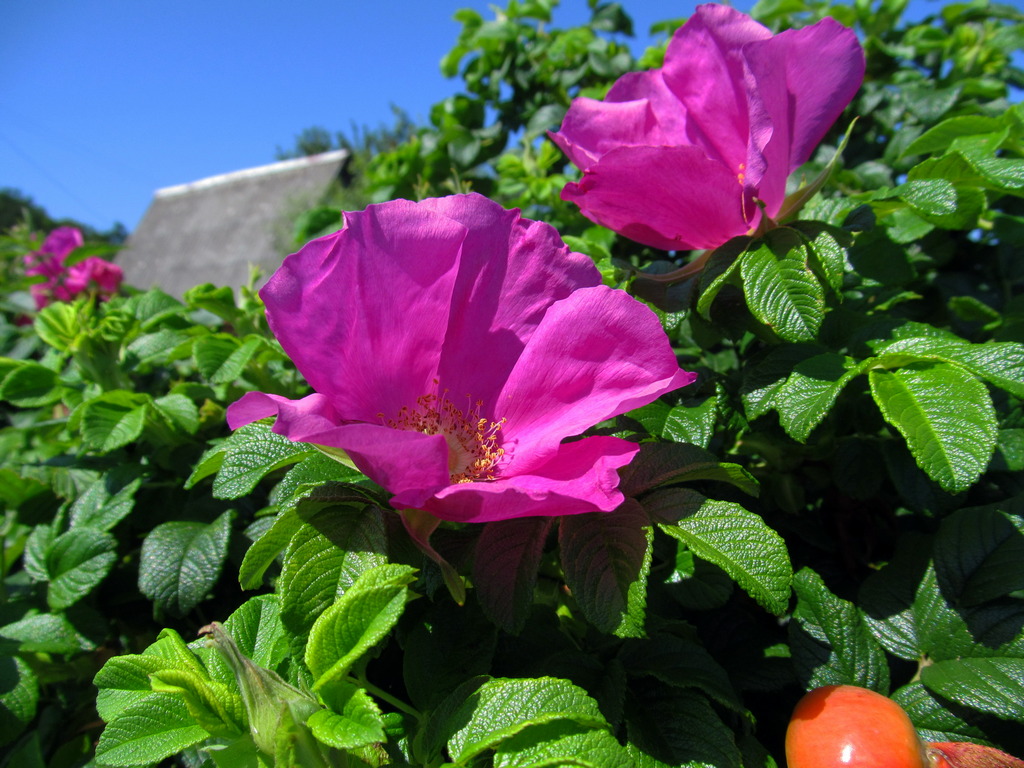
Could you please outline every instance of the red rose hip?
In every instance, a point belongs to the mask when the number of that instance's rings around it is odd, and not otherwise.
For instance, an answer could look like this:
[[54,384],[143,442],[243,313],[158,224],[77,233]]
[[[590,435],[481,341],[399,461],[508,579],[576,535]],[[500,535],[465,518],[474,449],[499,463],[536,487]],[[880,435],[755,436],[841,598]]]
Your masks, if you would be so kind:
[[929,765],[924,745],[917,735],[909,718],[900,706],[885,696],[864,688],[845,685],[833,685],[815,689],[804,696],[794,710],[786,733],[786,755],[788,768],[924,768]]

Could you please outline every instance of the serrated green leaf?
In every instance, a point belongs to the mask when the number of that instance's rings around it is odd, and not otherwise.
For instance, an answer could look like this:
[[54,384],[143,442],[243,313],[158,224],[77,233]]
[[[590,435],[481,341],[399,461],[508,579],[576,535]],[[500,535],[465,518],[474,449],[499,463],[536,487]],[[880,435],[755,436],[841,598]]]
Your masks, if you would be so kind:
[[244,342],[228,334],[212,334],[197,339],[194,344],[193,352],[197,368],[202,376],[212,383],[228,383],[237,379],[252,358],[264,343],[260,337],[254,336],[247,337]]
[[798,599],[789,631],[793,662],[804,688],[808,690],[825,685],[854,685],[889,694],[889,671],[885,653],[865,624],[860,611],[855,605],[832,594],[818,575],[805,567],[794,576],[793,587]]
[[289,508],[275,517],[274,522],[247,550],[239,571],[239,584],[244,589],[257,589],[262,585],[264,572],[288,545],[292,537],[302,524],[302,520],[294,508]]
[[554,519],[547,517],[530,517],[491,522],[484,525],[476,545],[473,569],[473,577],[477,599],[484,613],[494,622],[510,633],[517,633],[523,626],[533,605],[534,593],[544,545]]
[[96,760],[100,765],[117,766],[143,766],[158,762],[208,738],[209,734],[195,722],[181,697],[174,694],[159,693],[152,694],[129,705],[105,727],[96,748]]
[[82,404],[81,409],[81,426],[84,445],[102,453],[106,453],[138,440],[144,430],[147,410],[152,400],[148,395],[119,390],[105,393]]
[[661,529],[686,544],[696,555],[720,567],[763,607],[776,615],[781,615],[787,611],[792,571],[785,543],[760,517],[731,502],[706,500],[697,511],[683,517],[675,525],[661,524]]
[[1024,568],[1020,567],[1024,559],[1024,520],[991,508],[974,508],[961,510],[944,519],[934,545],[935,568],[941,591],[958,606],[972,606],[981,604],[1018,590],[1024,590]]
[[78,309],[77,305],[65,302],[54,302],[40,311],[37,315],[33,324],[34,330],[45,343],[61,352],[69,351],[85,325],[78,315]]
[[913,324],[905,332],[911,335],[876,345],[874,352],[884,360],[905,356],[906,361],[921,360],[937,360],[956,364],[985,380],[1019,397],[1024,397],[1024,345],[1012,342],[999,342],[980,344],[972,344],[950,334],[929,333],[929,327]]
[[567,681],[548,677],[532,679],[496,679],[488,681],[465,700],[452,717],[450,722],[462,725],[448,738],[448,750],[452,760],[458,763],[466,763],[477,755],[496,746],[530,726],[561,720],[568,720],[591,729],[607,729],[607,724],[596,703],[581,689]]
[[408,586],[415,578],[415,568],[403,565],[387,564],[368,569],[359,576],[349,589],[318,617],[311,628],[305,654],[305,663],[315,678],[314,691],[340,682],[352,665],[390,632],[400,617],[411,595]]
[[927,221],[947,229],[968,229],[973,227],[985,206],[985,195],[981,190],[971,187],[957,185],[946,179],[919,179],[906,182],[899,189],[899,196],[917,213]]
[[187,348],[192,340],[189,335],[181,331],[167,329],[163,329],[153,333],[143,334],[130,343],[126,349],[126,355],[129,361],[139,365],[148,365],[169,362],[175,355],[176,351]]
[[675,405],[671,405],[659,400],[629,413],[628,417],[638,422],[653,435],[675,442],[695,445],[706,448],[712,436],[717,413],[718,399],[716,395],[702,398],[699,402],[689,401]]
[[811,344],[786,344],[773,349],[746,370],[740,392],[747,418],[752,420],[766,413],[775,407],[774,399],[782,388],[797,365],[803,361],[822,354],[822,348]]
[[343,682],[330,687],[330,695],[323,700],[327,708],[314,713],[309,718],[307,723],[314,736],[321,742],[335,748],[347,750],[385,741],[383,717],[375,702],[366,692],[354,684]]
[[709,320],[711,307],[719,292],[728,284],[738,284],[743,255],[751,243],[751,237],[741,236],[730,240],[712,252],[699,278],[700,286],[697,309],[701,316]]
[[248,732],[244,706],[240,695],[226,684],[206,678],[193,672],[174,669],[164,669],[150,674],[151,687],[156,692],[172,693],[181,696],[194,720],[212,736],[234,739]]
[[53,404],[61,398],[60,378],[56,371],[34,362],[20,362],[22,363],[0,379],[0,400],[5,400],[20,408],[32,408]]
[[144,481],[134,466],[121,471],[114,470],[106,473],[88,487],[73,503],[70,510],[70,526],[91,528],[103,531],[109,531],[119,522],[130,514],[135,504],[134,496]]
[[249,494],[266,474],[294,463],[314,453],[315,449],[305,443],[297,443],[273,432],[267,424],[254,423],[242,427],[232,433],[223,444],[224,458],[213,485],[214,498],[225,499],[240,498]]
[[568,586],[584,614],[600,631],[624,637],[643,636],[646,610],[647,579],[650,569],[653,535],[651,523],[644,510],[635,499],[627,499],[617,510],[606,513],[599,512],[567,516],[562,519],[559,529],[559,544],[563,572]]
[[633,763],[624,747],[607,731],[590,729],[567,721],[558,721],[529,727],[501,743],[496,749],[493,760],[494,768],[553,768],[557,766],[588,768],[634,768]]
[[958,716],[933,695],[921,682],[915,681],[901,688],[894,693],[892,698],[910,717],[920,738],[929,742],[968,741],[995,746],[986,740],[983,730]]
[[[232,638],[239,652],[258,666],[270,670],[276,669],[288,654],[288,635],[280,619],[280,600],[276,594],[268,594],[251,598],[234,611],[223,624],[223,630]],[[195,647],[196,654],[201,658],[212,678],[221,682],[230,683],[236,679],[234,673],[224,661],[222,653],[203,640],[201,646]]]
[[901,433],[919,466],[948,492],[955,493],[968,489],[987,467],[994,450],[998,427],[992,402],[986,387],[969,373],[954,365],[937,364],[915,364],[895,370],[871,370],[869,376],[872,394],[885,419]]
[[36,675],[23,660],[17,657],[7,656],[0,659],[0,745],[6,745],[18,737],[35,717],[39,698],[39,685]]
[[194,435],[198,430],[200,421],[198,408],[190,398],[179,394],[169,394],[153,400],[154,410],[165,419],[174,429],[189,435]]
[[317,617],[354,583],[361,572],[386,563],[387,544],[386,531],[380,509],[371,505],[330,504],[310,501],[300,503],[299,512],[307,521],[293,536],[285,554],[277,587],[282,603],[282,621],[295,635],[306,636]]
[[945,152],[956,138],[978,134],[983,134],[995,132],[1001,128],[1001,121],[996,118],[973,115],[949,118],[927,130],[911,143],[902,154],[903,157],[922,154],[940,153]]
[[100,717],[107,722],[114,720],[131,705],[154,694],[150,682],[150,675],[172,667],[173,662],[161,656],[148,653],[117,656],[110,658],[95,676],[94,683],[98,690],[96,706]]
[[56,537],[46,554],[46,564],[48,579],[47,602],[53,610],[63,610],[84,597],[107,576],[115,561],[116,539],[110,534],[90,528],[75,528]]
[[816,222],[797,221],[787,225],[800,233],[803,238],[810,257],[810,265],[822,283],[829,286],[836,295],[840,294],[846,269],[846,250],[852,243],[853,239],[849,232],[843,229]]
[[64,614],[54,613],[36,613],[0,627],[0,637],[17,642],[21,651],[31,653],[43,653],[73,655],[85,651],[95,650],[96,642],[80,632]]
[[947,699],[979,711],[988,713],[1000,718],[1024,723],[1024,658],[996,657],[992,658],[967,658],[947,660],[924,667],[921,671],[921,682],[930,690]]
[[741,757],[731,729],[725,725],[705,697],[697,692],[654,684],[637,691],[627,709],[627,749],[637,768],[667,768],[671,766],[713,766],[717,768],[741,768]]
[[816,336],[825,314],[824,290],[808,265],[806,255],[799,244],[787,244],[781,238],[772,245],[765,244],[743,255],[741,266],[744,293],[751,313],[761,322],[768,326],[784,340],[792,342],[812,341]]
[[182,616],[204,600],[217,581],[226,556],[234,512],[228,510],[210,524],[174,521],[159,525],[151,531],[142,544],[139,581],[139,590],[163,609]]
[[813,430],[826,417],[839,394],[848,382],[874,364],[874,360],[857,361],[850,357],[831,353],[825,353],[799,362],[783,385],[771,395],[771,404],[779,412],[780,423],[789,435],[799,442],[805,442]]

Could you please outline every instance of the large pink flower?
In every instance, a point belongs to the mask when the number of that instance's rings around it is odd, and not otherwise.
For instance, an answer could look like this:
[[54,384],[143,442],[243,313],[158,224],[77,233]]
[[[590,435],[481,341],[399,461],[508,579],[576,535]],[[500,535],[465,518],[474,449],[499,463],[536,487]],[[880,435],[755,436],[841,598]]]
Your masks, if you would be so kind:
[[693,381],[694,375],[680,370],[655,314],[627,294],[601,285],[599,275],[589,258],[569,251],[549,225],[524,219],[477,194],[410,202],[401,199],[346,214],[343,230],[311,242],[289,257],[261,291],[272,330],[316,393],[297,401],[262,393],[248,393],[227,410],[231,428],[276,415],[275,431],[290,438],[344,451],[359,469],[390,492],[394,508],[422,510],[444,520],[476,521],[612,510],[622,502],[617,471],[637,453],[637,445],[615,437],[595,436],[567,441],[592,426]]
[[575,99],[559,131],[550,136],[584,174],[579,182],[566,185],[561,197],[578,204],[586,217],[639,242],[665,250],[712,248],[757,226],[764,215],[774,218],[782,207],[788,174],[809,159],[814,149],[860,87],[865,67],[863,52],[853,32],[829,17],[809,27],[775,34],[746,15],[723,5],[703,4],[670,41],[662,69],[627,74],[616,82],[603,102],[585,98]]
[[93,255],[69,267],[64,266],[68,255],[83,245],[83,238],[79,229],[71,227],[61,227],[54,230],[47,236],[39,250],[25,255],[25,274],[29,276],[42,276],[46,278],[45,282],[32,284],[29,288],[38,310],[55,301],[70,301],[79,294],[90,291],[104,299],[110,298],[118,289],[123,278],[123,272],[119,266]]
[[108,298],[117,292],[123,279],[123,271],[118,265],[95,256],[91,256],[69,267],[63,285],[64,289],[70,297],[91,290],[103,298]]

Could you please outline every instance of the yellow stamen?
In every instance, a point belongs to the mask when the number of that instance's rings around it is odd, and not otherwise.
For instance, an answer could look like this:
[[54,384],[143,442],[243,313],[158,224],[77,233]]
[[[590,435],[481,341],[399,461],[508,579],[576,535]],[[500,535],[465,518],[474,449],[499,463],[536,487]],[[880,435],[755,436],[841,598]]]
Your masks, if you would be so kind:
[[506,420],[490,421],[480,415],[481,401],[473,402],[471,396],[466,395],[467,405],[464,411],[447,398],[447,390],[440,395],[427,394],[418,398],[415,406],[403,406],[395,419],[385,419],[384,414],[378,414],[387,426],[396,429],[419,432],[430,435],[442,434],[448,445],[448,466],[452,484],[494,480],[505,450],[498,445],[499,433]]

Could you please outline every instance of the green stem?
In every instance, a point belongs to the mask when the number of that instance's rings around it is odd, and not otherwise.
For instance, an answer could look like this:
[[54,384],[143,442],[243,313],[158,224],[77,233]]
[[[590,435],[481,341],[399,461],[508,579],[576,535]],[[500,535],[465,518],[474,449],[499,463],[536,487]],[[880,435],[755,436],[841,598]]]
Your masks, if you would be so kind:
[[645,280],[660,283],[674,283],[681,282],[694,276],[700,273],[713,252],[712,250],[708,250],[693,261],[677,270],[671,272],[660,274],[655,274],[643,272],[636,272],[635,275]]
[[366,680],[364,676],[360,675],[357,679],[352,681],[376,697],[386,702],[397,709],[413,717],[418,721],[422,721],[423,717],[422,713],[413,708],[409,705]]

